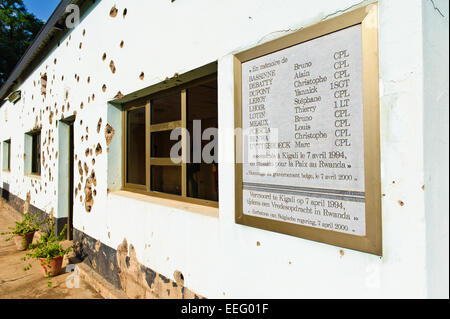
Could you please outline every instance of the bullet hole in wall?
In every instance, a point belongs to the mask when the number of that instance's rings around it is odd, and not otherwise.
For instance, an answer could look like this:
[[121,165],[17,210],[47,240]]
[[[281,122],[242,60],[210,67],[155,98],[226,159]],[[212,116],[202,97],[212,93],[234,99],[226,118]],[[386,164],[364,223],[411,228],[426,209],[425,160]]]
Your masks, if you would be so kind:
[[100,133],[102,124],[102,118],[100,118],[97,126],[97,133]]
[[121,99],[125,96],[119,91],[114,98],[116,100]]
[[114,6],[113,6],[110,11],[110,17],[114,18],[116,17],[118,13],[118,9]]
[[181,286],[184,286],[184,276],[181,272],[177,270],[177,271],[174,272],[174,278],[176,283]]
[[41,93],[44,97],[45,99],[46,95],[47,81],[47,75],[45,72],[41,77],[41,81],[40,79],[41,85]]
[[78,163],[78,168],[80,177],[81,176],[83,176],[83,171],[81,159]]
[[95,187],[97,186],[97,182],[95,170],[92,170],[90,177],[91,181]]
[[107,144],[108,147],[111,143],[113,138],[114,138],[115,132],[114,128],[108,124],[105,128],[105,136]]
[[102,154],[103,151],[101,146],[99,142],[99,144],[97,146],[95,151],[96,155],[97,156],[101,154]]
[[114,74],[116,73],[116,69],[115,64],[113,60],[110,61],[110,66],[109,64],[111,72]]

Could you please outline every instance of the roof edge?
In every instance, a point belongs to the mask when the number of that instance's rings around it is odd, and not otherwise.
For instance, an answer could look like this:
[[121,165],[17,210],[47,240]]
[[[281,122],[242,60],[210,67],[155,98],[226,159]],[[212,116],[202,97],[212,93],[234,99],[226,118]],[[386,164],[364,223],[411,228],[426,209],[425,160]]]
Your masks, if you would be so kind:
[[39,48],[44,41],[47,40],[49,33],[55,26],[64,14],[66,14],[66,9],[69,4],[77,1],[69,0],[62,0],[38,34],[14,68],[4,85],[0,89],[0,108],[3,103],[1,103],[5,98],[8,94],[12,86],[15,85],[17,80],[22,74],[26,68],[33,60],[33,55]]

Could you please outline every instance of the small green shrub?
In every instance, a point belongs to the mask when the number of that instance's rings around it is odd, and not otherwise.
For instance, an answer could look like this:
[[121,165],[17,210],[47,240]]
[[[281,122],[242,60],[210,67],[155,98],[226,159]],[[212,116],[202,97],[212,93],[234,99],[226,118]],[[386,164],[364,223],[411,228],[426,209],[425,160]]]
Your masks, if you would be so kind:
[[[54,224],[50,221],[48,221],[49,226],[49,230],[47,232],[43,233],[41,237],[36,243],[31,245],[28,250],[30,251],[26,256],[21,259],[24,261],[31,259],[37,259],[35,260],[46,259],[42,264],[50,268],[50,264],[51,260],[56,257],[64,257],[68,253],[72,251],[72,246],[64,250],[60,242],[64,240],[65,233],[67,228],[67,224],[63,229],[59,235],[55,235]],[[51,279],[52,273],[50,269],[47,273],[48,288],[51,287]],[[23,269],[26,271],[30,270],[33,265],[29,264]]]
[[7,228],[11,231],[7,232],[3,232],[2,231],[1,236],[8,235],[10,236],[4,240],[8,241],[12,240],[14,237],[18,236],[22,236],[33,232],[37,232],[39,230],[40,226],[47,222],[46,221],[38,222],[37,221],[37,215],[33,216],[29,213],[25,213],[27,214],[24,214],[24,218],[21,222],[17,222],[15,223],[15,227],[9,227]]

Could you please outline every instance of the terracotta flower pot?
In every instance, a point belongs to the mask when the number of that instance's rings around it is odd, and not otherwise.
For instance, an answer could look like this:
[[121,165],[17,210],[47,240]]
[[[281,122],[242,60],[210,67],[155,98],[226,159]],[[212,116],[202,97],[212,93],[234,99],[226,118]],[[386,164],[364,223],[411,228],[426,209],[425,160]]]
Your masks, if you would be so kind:
[[42,271],[44,276],[47,277],[47,273],[48,274],[52,277],[58,276],[61,272],[62,269],[63,257],[61,256],[57,257],[53,257],[48,264],[46,258],[40,258],[39,260],[41,265]]
[[27,234],[16,236],[15,235],[14,240],[17,250],[19,251],[23,251],[27,250],[30,244],[32,243],[35,232],[32,232]]

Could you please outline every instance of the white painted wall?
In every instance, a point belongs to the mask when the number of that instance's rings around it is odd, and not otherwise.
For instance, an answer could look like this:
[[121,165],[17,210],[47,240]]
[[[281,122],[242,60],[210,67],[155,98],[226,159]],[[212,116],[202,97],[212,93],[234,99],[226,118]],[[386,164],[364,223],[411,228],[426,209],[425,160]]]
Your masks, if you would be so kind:
[[[186,286],[197,293],[210,298],[351,298],[419,298],[439,295],[440,288],[430,273],[436,269],[448,268],[448,264],[438,264],[435,257],[442,252],[437,243],[444,237],[448,240],[448,228],[437,238],[430,236],[428,229],[440,221],[434,214],[433,198],[439,194],[443,205],[448,205],[448,197],[441,191],[435,193],[426,178],[440,173],[426,164],[427,129],[433,121],[424,111],[434,96],[424,91],[425,76],[434,76],[437,71],[429,71],[435,51],[424,50],[424,35],[430,26],[429,0],[383,0],[379,2],[382,184],[383,192],[383,236],[384,254],[383,258],[345,249],[342,257],[341,248],[234,224],[234,157],[232,128],[234,124],[233,60],[232,54],[367,3],[354,0],[299,1],[247,0],[213,1],[209,0],[175,1],[104,0],[99,2],[74,30],[49,55],[20,87],[23,99],[15,105],[7,103],[0,109],[0,141],[12,137],[13,171],[10,175],[1,171],[0,180],[11,184],[11,192],[24,199],[30,189],[32,204],[47,211],[59,207],[55,155],[49,161],[55,181],[48,181],[48,168],[39,182],[44,191],[35,192],[28,178],[23,176],[23,134],[34,126],[36,117],[42,110],[43,131],[53,130],[54,143],[49,147],[57,152],[58,136],[54,121],[49,125],[47,106],[58,114],[53,119],[61,119],[61,105],[70,103],[70,110],[63,113],[66,118],[77,110],[75,126],[75,155],[96,172],[98,184],[93,210],[88,215],[79,199],[75,200],[74,227],[116,249],[125,237],[135,248],[139,262],[172,279],[175,269],[183,273]],[[107,193],[108,184],[118,176],[107,169],[118,166],[112,157],[117,155],[114,149],[108,154],[103,130],[108,121],[117,123],[117,118],[106,103],[119,92],[127,94],[160,82],[176,73],[180,74],[218,60],[219,107],[220,207],[218,218],[159,205],[127,196],[120,192]],[[47,101],[42,102],[39,85],[34,85],[45,70],[48,74]],[[102,145],[103,153],[97,157],[95,167],[91,162],[92,157],[85,158],[85,148],[95,148],[98,142]],[[109,17],[109,11],[115,3],[120,13],[115,19]],[[109,69],[111,59],[115,62],[117,72],[113,75]],[[100,116],[103,120],[100,135],[95,132]],[[448,47],[438,46],[437,51],[448,56]],[[75,188],[80,180],[75,160]],[[440,102],[440,108],[448,108],[448,89],[447,99]],[[125,20],[121,13],[125,7],[129,10]],[[430,154],[438,150],[440,144],[434,144]],[[89,140],[81,142],[82,135],[89,135]],[[141,72],[145,72],[145,80],[138,79]],[[102,54],[107,53],[107,61],[101,61]],[[95,93],[95,101],[86,101]],[[106,94],[101,91],[105,83],[107,87]],[[448,148],[448,135],[443,141]],[[125,48],[118,46],[123,39]],[[427,183],[426,193],[421,187]],[[70,97],[65,101],[66,90]]]
[[425,1],[423,7],[424,41],[424,137],[425,187],[425,207],[426,217],[428,286],[429,296],[433,298],[449,298],[449,203],[448,199],[449,189],[449,103],[449,88],[448,84],[449,74],[448,70],[449,66],[448,60],[449,54],[449,0],[434,0],[435,2]]

